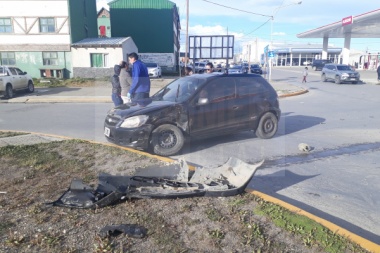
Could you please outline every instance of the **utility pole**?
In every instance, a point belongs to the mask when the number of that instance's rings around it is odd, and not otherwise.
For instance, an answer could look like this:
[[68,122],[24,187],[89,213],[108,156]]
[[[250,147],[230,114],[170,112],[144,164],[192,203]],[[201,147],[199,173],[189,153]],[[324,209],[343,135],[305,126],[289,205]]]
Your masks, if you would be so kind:
[[187,3],[186,19],[186,41],[185,58],[185,66],[184,64],[185,68],[187,66],[187,62],[189,58],[188,57],[189,40],[188,32],[189,14],[189,0],[187,0],[187,1],[186,5]]

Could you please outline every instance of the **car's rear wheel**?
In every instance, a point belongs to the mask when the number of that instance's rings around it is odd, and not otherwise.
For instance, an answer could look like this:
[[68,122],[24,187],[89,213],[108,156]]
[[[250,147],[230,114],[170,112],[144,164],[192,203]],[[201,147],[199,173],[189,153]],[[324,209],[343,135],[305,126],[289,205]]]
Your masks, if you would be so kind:
[[326,75],[324,74],[322,74],[321,79],[322,82],[326,82],[327,78],[326,80]]
[[276,116],[271,112],[268,112],[264,114],[260,119],[258,127],[256,130],[256,136],[262,139],[267,139],[271,138],[276,134],[278,127],[278,120]]
[[178,127],[169,124],[165,124],[158,127],[153,131],[152,136],[152,144],[153,152],[158,155],[165,156],[169,156],[175,154],[181,150],[184,144],[184,137],[182,132]]
[[29,81],[28,83],[27,92],[32,93],[34,92],[34,85],[32,81]]
[[335,78],[335,82],[336,84],[340,84],[341,82],[340,76],[336,76]]
[[13,94],[13,89],[11,84],[9,84],[6,86],[5,97],[9,99],[13,97],[14,93]]

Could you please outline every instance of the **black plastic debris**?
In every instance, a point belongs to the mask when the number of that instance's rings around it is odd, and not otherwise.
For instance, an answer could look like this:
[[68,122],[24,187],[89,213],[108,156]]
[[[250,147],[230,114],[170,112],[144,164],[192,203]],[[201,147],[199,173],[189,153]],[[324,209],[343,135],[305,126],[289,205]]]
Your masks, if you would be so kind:
[[144,227],[134,224],[121,224],[117,225],[108,225],[104,227],[100,230],[99,235],[102,238],[104,238],[112,236],[119,236],[120,234],[124,234],[134,238],[142,238],[146,236],[147,234],[147,229]]
[[59,206],[75,208],[98,208],[115,204],[121,200],[135,198],[180,198],[206,196],[216,197],[237,195],[243,192],[258,168],[262,165],[263,161],[252,165],[235,158],[230,158],[226,163],[221,166],[214,168],[197,168],[189,179],[189,167],[185,161],[181,159],[176,163],[175,173],[165,178],[164,173],[159,174],[163,176],[148,176],[149,173],[139,173],[140,175],[127,176],[103,174],[99,174],[99,182],[96,190],[85,184],[79,179],[74,179],[71,184],[69,189],[56,201],[50,204],[54,206]]

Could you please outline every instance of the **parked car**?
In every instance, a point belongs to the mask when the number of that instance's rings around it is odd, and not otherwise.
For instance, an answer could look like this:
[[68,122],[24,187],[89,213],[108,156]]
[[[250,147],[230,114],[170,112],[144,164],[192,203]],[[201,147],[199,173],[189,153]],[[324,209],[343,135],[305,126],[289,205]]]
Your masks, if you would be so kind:
[[146,66],[148,70],[149,77],[158,78],[160,78],[162,75],[162,71],[160,66],[156,63],[145,63]]
[[206,66],[206,62],[196,62],[195,61],[194,66],[195,73],[204,73],[204,70]]
[[239,74],[246,73],[245,69],[240,65],[235,65],[233,66],[228,68],[228,73],[231,74]]
[[312,64],[311,61],[305,61],[304,60],[303,65],[307,66]]
[[317,70],[322,70],[322,68],[323,68],[325,64],[330,63],[331,63],[331,60],[323,59],[324,60],[317,59],[319,60],[315,60],[313,61],[311,67],[312,65],[312,69],[316,71]]
[[222,64],[216,64],[214,68],[214,71],[217,72],[222,72],[223,70]]
[[336,84],[340,84],[344,82],[350,82],[354,84],[357,84],[360,80],[360,74],[356,71],[351,68],[351,66],[344,64],[325,64],[322,70],[321,75],[321,80],[324,82],[331,80],[335,81]]
[[124,146],[151,151],[156,154],[164,156],[174,155],[181,150],[186,139],[203,139],[215,136],[228,134],[246,130],[253,130],[257,137],[265,139],[271,138],[276,134],[281,113],[277,93],[269,83],[260,75],[211,73],[206,75],[193,75],[176,79],[160,90],[150,98],[146,99],[134,100],[130,103],[124,104],[111,109],[105,117],[104,128],[104,134],[108,141]]
[[14,67],[0,66],[0,95],[4,95],[7,98],[11,98],[14,96],[14,92],[21,90],[25,90],[30,93],[34,92],[34,85],[32,77],[25,72],[16,67]]
[[251,73],[260,74],[260,76],[263,72],[261,67],[259,66],[261,65],[255,64],[251,64],[250,67],[250,71]]

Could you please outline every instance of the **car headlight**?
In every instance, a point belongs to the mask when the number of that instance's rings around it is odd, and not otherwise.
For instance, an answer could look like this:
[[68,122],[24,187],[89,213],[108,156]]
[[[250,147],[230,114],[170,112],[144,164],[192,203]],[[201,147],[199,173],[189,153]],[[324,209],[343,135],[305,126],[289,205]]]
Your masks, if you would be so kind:
[[138,116],[134,116],[126,119],[121,123],[120,127],[123,128],[134,128],[139,127],[144,124],[145,124],[149,117],[150,116],[144,115],[140,115]]

